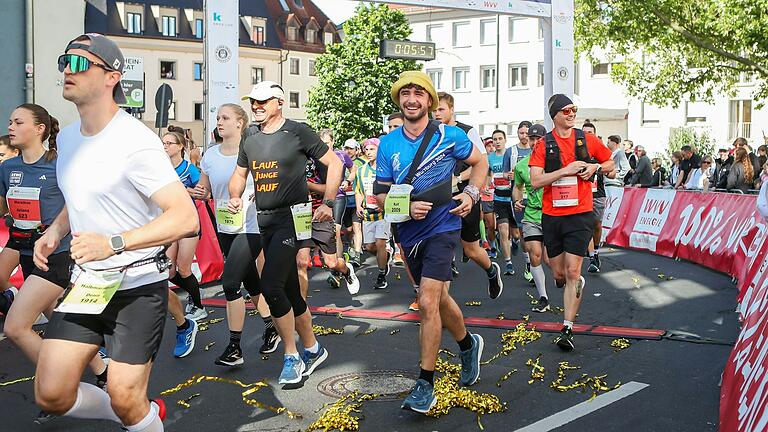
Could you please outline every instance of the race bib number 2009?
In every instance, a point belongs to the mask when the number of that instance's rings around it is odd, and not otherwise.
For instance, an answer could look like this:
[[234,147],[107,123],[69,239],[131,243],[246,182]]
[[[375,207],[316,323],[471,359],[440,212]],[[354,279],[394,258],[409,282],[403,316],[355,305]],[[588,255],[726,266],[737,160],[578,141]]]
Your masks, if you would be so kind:
[[408,184],[401,184],[399,185],[392,185],[387,195],[385,202],[385,220],[391,223],[400,223],[410,220],[410,199],[413,186]]

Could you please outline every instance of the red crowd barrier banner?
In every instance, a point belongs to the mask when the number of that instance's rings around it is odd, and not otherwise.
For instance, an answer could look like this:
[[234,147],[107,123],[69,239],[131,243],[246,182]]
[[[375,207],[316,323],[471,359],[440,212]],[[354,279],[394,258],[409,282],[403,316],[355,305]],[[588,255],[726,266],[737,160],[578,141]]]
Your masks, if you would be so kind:
[[756,196],[718,193],[697,193],[665,189],[607,188],[606,212],[603,219],[604,237],[607,243],[618,246],[649,251],[662,256],[680,258],[714,269],[738,278],[740,313],[743,326],[723,373],[720,409],[720,431],[768,431],[768,315],[768,246],[765,242],[768,226],[756,210]]
[[[196,250],[195,259],[193,263],[193,272],[201,283],[215,282],[219,280],[223,271],[223,258],[212,222],[204,203],[200,201],[196,200],[196,204],[201,226],[202,234]],[[23,283],[23,279],[21,268],[17,267],[13,272],[9,282],[16,287],[21,287]],[[0,244],[5,245],[8,239],[8,229],[4,224],[0,224]]]

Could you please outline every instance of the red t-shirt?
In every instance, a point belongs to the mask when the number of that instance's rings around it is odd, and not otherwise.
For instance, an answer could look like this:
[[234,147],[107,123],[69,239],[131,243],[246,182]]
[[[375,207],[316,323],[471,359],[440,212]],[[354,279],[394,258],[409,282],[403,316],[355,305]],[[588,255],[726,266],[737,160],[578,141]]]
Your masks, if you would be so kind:
[[[582,180],[579,176],[573,176],[577,178],[578,203],[574,205],[554,207],[552,196],[552,186],[544,186],[542,213],[552,216],[563,216],[593,211],[592,182]],[[591,157],[602,163],[611,159],[612,153],[601,141],[597,136],[590,134],[585,134],[588,151]],[[571,131],[571,137],[563,138],[554,133],[555,141],[559,145],[562,168],[576,160],[574,148],[575,132]],[[543,137],[537,143],[530,157],[529,166],[545,168],[545,156],[546,146]],[[567,183],[567,179],[563,177],[563,183]]]

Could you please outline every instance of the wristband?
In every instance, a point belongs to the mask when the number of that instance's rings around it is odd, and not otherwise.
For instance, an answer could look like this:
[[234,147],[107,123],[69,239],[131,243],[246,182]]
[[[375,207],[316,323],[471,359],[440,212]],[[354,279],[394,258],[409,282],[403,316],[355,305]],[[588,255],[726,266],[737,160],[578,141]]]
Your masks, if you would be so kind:
[[473,205],[477,203],[480,199],[480,192],[478,188],[476,186],[472,185],[468,185],[464,188],[463,192],[465,193],[472,199]]

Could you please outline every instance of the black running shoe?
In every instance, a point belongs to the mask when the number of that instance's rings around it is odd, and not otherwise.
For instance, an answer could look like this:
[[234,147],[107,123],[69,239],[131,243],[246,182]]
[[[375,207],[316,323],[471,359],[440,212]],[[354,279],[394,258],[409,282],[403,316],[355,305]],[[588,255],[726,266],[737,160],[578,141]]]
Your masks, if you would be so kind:
[[597,263],[596,256],[592,257],[590,257],[590,263],[588,268],[588,272],[591,273],[596,273],[600,272],[600,269]]
[[547,298],[542,296],[538,301],[536,305],[532,307],[532,311],[542,313],[550,310],[550,305]]
[[53,415],[41,410],[37,415],[34,421],[36,424],[41,425],[50,421],[57,417]]
[[561,350],[566,351],[571,351],[575,348],[574,341],[573,333],[571,328],[564,326],[561,331],[559,336],[555,339],[555,342]]
[[259,350],[259,352],[263,354],[267,354],[275,352],[279,343],[281,340],[281,338],[274,327],[266,328],[262,337],[263,341],[263,344]]
[[599,271],[601,267],[601,262],[599,256],[599,255],[596,250],[595,256],[594,254],[595,263]]
[[495,262],[490,263],[494,269],[494,275],[489,277],[488,293],[490,298],[495,300],[502,294],[503,290],[503,284],[500,266]]
[[225,349],[221,356],[215,360],[215,364],[225,366],[234,366],[239,365],[244,363],[243,353],[239,345],[235,343],[230,342]]
[[387,288],[388,284],[387,282],[385,273],[383,273],[379,272],[376,282],[374,286],[375,289],[383,289]]

